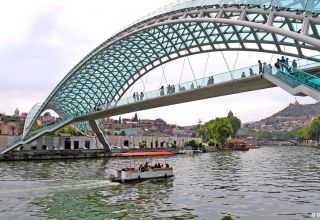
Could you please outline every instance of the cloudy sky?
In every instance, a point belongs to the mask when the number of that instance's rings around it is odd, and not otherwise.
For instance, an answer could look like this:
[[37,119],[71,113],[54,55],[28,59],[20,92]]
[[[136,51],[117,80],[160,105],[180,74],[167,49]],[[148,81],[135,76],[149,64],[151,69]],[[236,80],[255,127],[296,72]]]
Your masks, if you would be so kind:
[[[54,87],[74,65],[95,47],[131,23],[156,9],[172,2],[172,0],[151,1],[145,0],[139,0],[131,1],[127,0],[119,1],[94,0],[88,1],[72,0],[64,1],[48,0],[44,1],[38,0],[23,1],[19,0],[1,1],[0,14],[0,25],[1,29],[0,40],[0,112],[11,114],[17,106],[21,111],[27,112],[36,103],[44,101]],[[215,117],[226,116],[230,109],[244,122],[258,120],[268,116],[286,107],[289,103],[294,101],[294,97],[278,88],[264,90],[210,99],[139,112],[139,117],[155,119],[160,117],[171,123],[186,125],[196,124],[198,120],[207,121]],[[207,55],[199,55],[190,58],[191,64],[197,78],[228,71],[220,53],[210,53],[208,67],[206,72],[204,71]],[[258,59],[272,62],[277,57],[270,54],[240,52],[237,63],[235,63],[237,52],[225,52],[230,69],[256,64]],[[182,70],[183,59],[168,64],[164,70],[169,84],[179,82],[181,70],[183,71],[181,82],[192,79],[191,69],[188,65]],[[159,68],[149,74],[147,90],[154,90],[164,83],[161,79],[162,73]],[[299,103],[314,103],[314,99],[297,97]],[[142,83],[138,82],[129,92],[142,90]],[[132,113],[123,117],[132,117]]]

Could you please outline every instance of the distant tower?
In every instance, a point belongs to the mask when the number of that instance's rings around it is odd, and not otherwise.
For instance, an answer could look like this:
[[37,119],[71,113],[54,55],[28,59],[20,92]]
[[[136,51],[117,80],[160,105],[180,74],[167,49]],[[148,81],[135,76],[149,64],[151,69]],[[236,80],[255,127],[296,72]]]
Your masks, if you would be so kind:
[[230,110],[228,114],[228,117],[233,117],[233,112]]
[[294,105],[296,106],[299,106],[300,105],[296,98],[295,99]]
[[20,113],[19,109],[17,107],[15,111],[14,110],[14,115],[15,117],[19,117]]

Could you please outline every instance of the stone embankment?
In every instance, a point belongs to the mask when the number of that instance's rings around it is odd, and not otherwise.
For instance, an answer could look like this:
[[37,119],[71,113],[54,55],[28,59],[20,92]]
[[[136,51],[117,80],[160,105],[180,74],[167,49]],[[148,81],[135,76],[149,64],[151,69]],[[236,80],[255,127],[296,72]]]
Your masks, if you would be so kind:
[[94,158],[113,157],[115,153],[129,152],[158,151],[169,151],[175,154],[178,153],[178,149],[183,149],[178,147],[177,149],[171,148],[146,148],[144,149],[140,149],[120,150],[116,150],[111,152],[107,152],[103,149],[94,149],[90,150],[90,149],[67,150],[41,150],[19,151],[15,151],[8,154],[0,155],[0,161],[4,161],[25,160],[41,160],[64,159],[75,159],[90,158]]

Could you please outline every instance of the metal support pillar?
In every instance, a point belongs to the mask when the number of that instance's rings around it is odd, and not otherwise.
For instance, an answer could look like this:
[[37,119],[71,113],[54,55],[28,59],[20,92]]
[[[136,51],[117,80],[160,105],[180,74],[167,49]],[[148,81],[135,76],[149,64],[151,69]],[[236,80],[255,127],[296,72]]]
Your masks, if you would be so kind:
[[104,148],[107,152],[111,152],[110,146],[105,137],[105,136],[99,127],[95,120],[89,120],[89,123],[92,129],[95,133],[96,134],[98,139],[103,146]]

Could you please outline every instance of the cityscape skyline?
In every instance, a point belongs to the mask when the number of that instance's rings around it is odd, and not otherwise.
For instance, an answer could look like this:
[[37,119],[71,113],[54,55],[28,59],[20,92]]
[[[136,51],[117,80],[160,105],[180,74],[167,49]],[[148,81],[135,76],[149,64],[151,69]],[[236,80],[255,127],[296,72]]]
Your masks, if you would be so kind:
[[[118,2],[107,3],[98,0],[91,4],[85,2],[71,1],[67,3],[33,1],[26,3],[21,3],[17,1],[6,2],[0,11],[0,25],[7,29],[0,41],[0,72],[1,76],[0,101],[0,112],[13,112],[19,105],[21,111],[28,112],[33,104],[43,101],[69,70],[91,50],[117,32],[120,27],[124,28],[135,20],[172,1],[151,2],[142,0],[133,2],[127,1],[127,7],[122,8],[123,12],[127,16],[119,16],[114,8],[120,8],[122,3]],[[167,121],[181,125],[188,125],[195,124],[198,120],[207,121],[213,118],[225,116],[231,110],[245,122],[254,121],[268,116],[282,109],[294,100],[293,96],[278,88],[269,89],[226,96],[171,106],[153,109],[139,112],[142,118],[162,118]],[[225,52],[229,66],[233,69],[256,64],[258,59],[274,62],[277,57],[270,54],[242,52]],[[212,53],[207,71],[214,74],[228,71],[220,52]],[[196,75],[201,78],[205,63],[206,55],[202,54],[190,58]],[[148,81],[149,91],[160,88],[159,79],[162,70],[158,68],[152,72]],[[175,72],[181,73],[181,59],[168,64],[166,75]],[[315,103],[314,99],[299,97],[298,101],[303,104]],[[136,84],[129,91],[141,91],[141,85]],[[179,74],[172,74],[172,80],[168,75],[168,80],[175,81],[174,76],[179,79]],[[145,6],[130,11],[136,4]],[[189,74],[189,78],[185,78],[184,82],[190,79],[190,69],[184,71]],[[117,25],[113,21],[113,17],[117,17]],[[77,4],[77,10],[73,10],[74,4]]]

